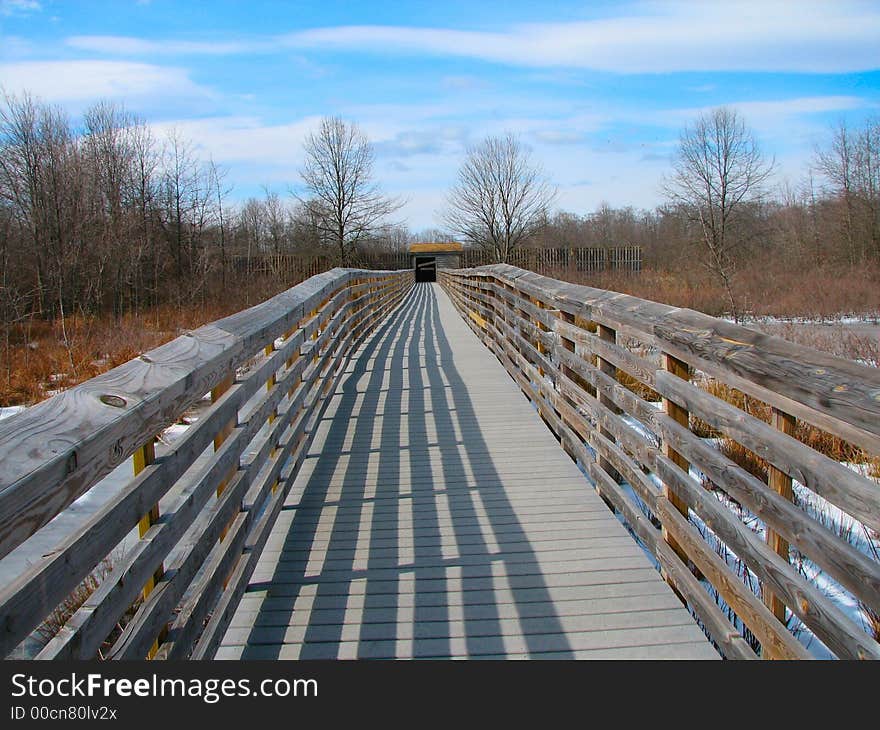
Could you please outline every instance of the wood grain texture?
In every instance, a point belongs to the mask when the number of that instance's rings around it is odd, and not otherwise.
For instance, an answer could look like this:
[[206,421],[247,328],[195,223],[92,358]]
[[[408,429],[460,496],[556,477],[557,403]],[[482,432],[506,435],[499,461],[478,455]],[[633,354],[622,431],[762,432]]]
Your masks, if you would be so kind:
[[[876,530],[880,503],[875,484],[792,438],[796,417],[869,450],[880,451],[880,377],[872,370],[688,310],[555,280],[506,265],[439,272],[442,285],[411,288],[411,274],[334,269],[245,311],[201,328],[0,425],[0,556],[11,551],[212,388],[224,389],[191,432],[140,472],[78,532],[0,591],[0,649],[11,650],[162,499],[182,488],[182,501],[171,501],[42,656],[91,657],[146,582],[157,582],[112,651],[114,658],[142,658],[171,627],[159,658],[384,656],[557,657],[603,656],[675,645],[679,656],[710,657],[714,651],[676,596],[686,603],[722,654],[736,659],[756,656],[688,567],[693,564],[762,643],[762,656],[804,658],[808,655],[777,618],[791,610],[840,658],[879,658],[880,646],[786,560],[789,543],[867,606],[880,607],[879,564],[818,523],[790,499],[793,479]],[[687,382],[694,368],[768,403],[788,419],[781,429],[763,423]],[[770,485],[751,475],[691,431],[691,413],[768,461]],[[773,610],[721,560],[694,522],[709,527],[757,576]],[[701,477],[750,510],[775,542],[770,546],[698,482]],[[655,560],[648,562],[609,507]],[[624,385],[620,369],[652,390]],[[208,459],[199,474],[186,474],[198,456]],[[664,399],[665,412],[643,398]],[[215,439],[216,454],[202,454]]]
[[[217,655],[249,657],[436,656],[577,655],[591,631],[596,641],[624,642],[651,655],[650,647],[670,639],[673,631],[686,630],[694,657],[709,658],[716,654],[690,617],[542,423],[497,361],[487,358],[478,336],[490,341],[511,326],[499,320],[492,296],[468,306],[484,320],[460,319],[441,289],[420,283],[402,309],[367,339],[330,401],[322,427],[263,550],[238,609],[234,611]],[[566,425],[565,415],[524,377],[519,385],[531,389],[532,405],[573,447],[580,442]],[[598,590],[621,591],[633,581],[664,601],[662,611],[651,601],[609,598],[589,613],[581,607]],[[536,378],[542,365],[549,375],[557,367],[525,339],[519,345],[537,358],[530,371]],[[519,350],[496,345],[501,355],[528,364]],[[575,536],[576,542],[560,549],[559,535]]]

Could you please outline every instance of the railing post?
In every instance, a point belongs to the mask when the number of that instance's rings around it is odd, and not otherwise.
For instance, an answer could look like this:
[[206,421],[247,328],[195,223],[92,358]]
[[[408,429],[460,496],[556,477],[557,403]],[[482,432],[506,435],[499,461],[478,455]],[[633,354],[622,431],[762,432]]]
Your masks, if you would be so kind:
[[[144,469],[155,461],[155,437],[151,437],[149,441],[135,451],[133,455],[133,470],[135,476],[139,475]],[[151,527],[158,523],[160,515],[158,502],[139,520],[138,527],[139,536],[142,540]],[[157,584],[162,578],[164,574],[164,563],[160,563],[157,569],[144,586],[142,592],[144,601],[151,594]],[[152,659],[158,651],[159,642],[165,632],[163,630],[154,642],[148,654],[148,659]]]
[[[579,374],[566,365],[559,363],[560,373],[581,387],[584,381]],[[576,344],[574,340],[565,337],[559,332],[559,340],[561,348],[576,356]],[[557,317],[562,321],[573,326],[576,318],[574,314],[557,309]],[[570,456],[577,461],[578,458],[576,454],[566,449]],[[565,450],[565,443],[563,440],[562,445]]]
[[[616,344],[617,334],[615,329],[597,323],[597,336],[602,341]],[[617,375],[617,367],[612,363],[597,355],[597,364],[599,371],[616,381]],[[621,476],[611,463],[605,457],[600,457],[599,462],[600,467],[617,483],[621,483]],[[618,414],[619,410],[612,399],[600,391],[598,395],[599,402],[613,413]],[[599,431],[600,435],[614,443],[616,438],[610,431],[600,426]]]
[[[768,468],[768,486],[788,501],[793,500],[792,478],[787,474],[769,463]],[[796,418],[774,407],[771,413],[771,424],[775,428],[790,436],[794,436],[796,428]],[[768,527],[766,531],[766,540],[771,549],[788,562],[790,558],[788,541],[776,532]],[[781,622],[786,623],[786,606],[770,589],[763,586],[763,597],[765,604]]]
[[[222,426],[213,440],[214,451],[217,452],[236,426],[237,417],[234,417]],[[227,392],[234,382],[234,374],[232,372],[211,390],[211,402],[215,403]],[[221,496],[229,480],[235,472],[234,466],[227,475],[220,483],[217,488],[217,497]]]
[[[690,370],[687,363],[666,353],[662,353],[661,357],[663,369],[672,374],[684,380],[690,380]],[[662,402],[664,411],[671,419],[687,429],[689,425],[689,413],[687,409],[663,396]],[[684,471],[688,474],[690,465],[688,460],[664,441],[663,446],[663,454]],[[688,505],[668,485],[664,485],[664,496],[687,520],[688,514]],[[663,538],[687,566],[689,560],[686,552],[663,526]]]
[[[316,364],[319,358],[319,355],[315,346],[313,346],[312,351],[312,363]],[[317,324],[310,338],[314,342],[318,340],[319,334],[319,328]],[[314,319],[318,314],[321,308],[321,305],[315,309],[309,315],[310,319]]]
[[[542,331],[547,331],[548,329],[538,317],[529,317],[539,332]],[[535,342],[536,348],[539,354],[544,355],[547,351],[539,337],[537,337]],[[536,297],[529,297],[529,299],[534,306],[539,309],[543,309],[547,307]],[[537,370],[542,377],[546,374],[540,365]]]
[[[266,389],[267,393],[271,393],[277,382],[276,372],[273,371],[266,383]],[[267,358],[271,358],[275,350],[274,341],[265,347],[265,354]],[[269,415],[267,421],[270,426],[274,422],[278,415],[277,405]],[[273,443],[269,458],[274,458],[277,452],[277,443]],[[276,492],[279,483],[276,479],[271,490],[273,494]]]
[[[227,438],[231,434],[237,423],[237,414],[219,429],[217,434],[213,439],[214,451],[218,451]],[[217,402],[231,387],[234,381],[234,373],[231,373],[211,390],[211,398],[212,402]],[[221,497],[230,480],[237,470],[237,466],[233,465],[227,474],[220,482],[217,487],[216,492],[217,498]],[[221,532],[220,541],[222,542],[225,537],[228,527]]]

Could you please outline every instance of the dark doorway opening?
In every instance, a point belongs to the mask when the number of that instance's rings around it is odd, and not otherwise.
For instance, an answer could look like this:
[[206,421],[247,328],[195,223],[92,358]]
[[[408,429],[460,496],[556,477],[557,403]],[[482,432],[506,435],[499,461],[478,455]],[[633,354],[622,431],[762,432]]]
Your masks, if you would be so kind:
[[436,282],[436,262],[435,257],[416,257],[415,262],[415,282]]

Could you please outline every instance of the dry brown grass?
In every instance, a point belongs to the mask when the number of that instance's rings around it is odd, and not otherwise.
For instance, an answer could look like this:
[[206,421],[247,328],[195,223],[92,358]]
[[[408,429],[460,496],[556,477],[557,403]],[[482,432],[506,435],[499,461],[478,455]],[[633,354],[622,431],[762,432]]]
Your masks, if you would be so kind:
[[[64,322],[58,321],[51,322],[35,318],[11,327],[8,350],[0,341],[0,406],[30,405],[115,367],[190,330],[243,309],[246,305],[240,293],[229,292],[217,296],[214,301],[181,307],[170,304],[116,318],[110,315],[67,317]],[[254,290],[260,292],[258,302],[288,287],[285,283],[261,282]]]
[[625,387],[643,400],[650,402],[657,402],[661,400],[660,395],[654,390],[644,383],[618,368],[615,380]]
[[[754,261],[740,267],[735,277],[734,288],[741,310],[756,316],[793,317],[818,319],[843,315],[880,314],[880,266],[873,264],[855,267],[825,266],[796,266],[787,260]],[[709,272],[696,265],[677,269],[646,269],[636,275],[625,272],[608,272],[590,273],[561,270],[558,275],[565,280],[620,292],[670,305],[698,310],[714,316],[724,315],[730,308],[723,287]]]
[[[111,574],[114,566],[114,560],[110,557],[106,557],[74,590],[68,597],[51,612],[37,628],[35,632],[44,645],[57,635],[62,628],[90,597],[106,577]],[[114,629],[110,636],[106,639],[97,657],[102,660],[104,651],[108,649],[123,631],[125,626],[137,610],[141,602],[140,597],[128,610]]]
[[880,314],[880,268],[875,263],[853,267],[818,267],[794,268],[787,262],[761,262],[741,273],[738,280],[745,311],[749,311],[758,316],[824,318],[846,315]]
[[[880,475],[880,458],[872,457],[860,448],[851,444],[840,438],[799,419],[796,426],[794,437],[814,450],[836,461],[845,461],[869,465],[869,473]],[[720,449],[730,459],[765,482],[767,475],[767,462],[729,437],[719,433],[703,421],[692,416],[691,427],[694,432],[703,437],[721,438]],[[771,407],[765,403],[714,379],[710,379],[703,386],[710,394],[744,411],[757,419],[770,423],[772,414]]]
[[866,621],[869,634],[876,641],[880,642],[880,612],[863,602],[859,602],[860,608]]

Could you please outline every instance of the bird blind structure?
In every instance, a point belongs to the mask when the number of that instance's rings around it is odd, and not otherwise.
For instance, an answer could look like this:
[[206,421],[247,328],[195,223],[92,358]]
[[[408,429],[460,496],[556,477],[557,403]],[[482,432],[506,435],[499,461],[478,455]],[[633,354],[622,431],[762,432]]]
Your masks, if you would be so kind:
[[443,243],[429,242],[411,244],[409,249],[416,282],[433,282],[437,280],[437,269],[455,269],[460,267],[463,248],[462,243],[449,242]]
[[[692,311],[550,278],[509,265],[437,270],[438,283],[416,283],[413,271],[337,269],[322,273],[255,307],[211,323],[0,423],[0,649],[45,659],[306,658],[809,658],[819,655],[876,660],[880,647],[866,617],[880,613],[880,568],[875,547],[880,523],[880,488],[869,467],[880,454],[880,376],[876,370]],[[799,424],[808,424],[859,449],[859,463],[839,463],[799,438]],[[767,405],[772,416],[765,422],[706,389],[714,381]],[[737,443],[767,465],[765,478],[745,469],[724,444]],[[173,441],[167,432],[196,406],[198,414]],[[58,630],[38,643],[35,631],[52,615]]]

